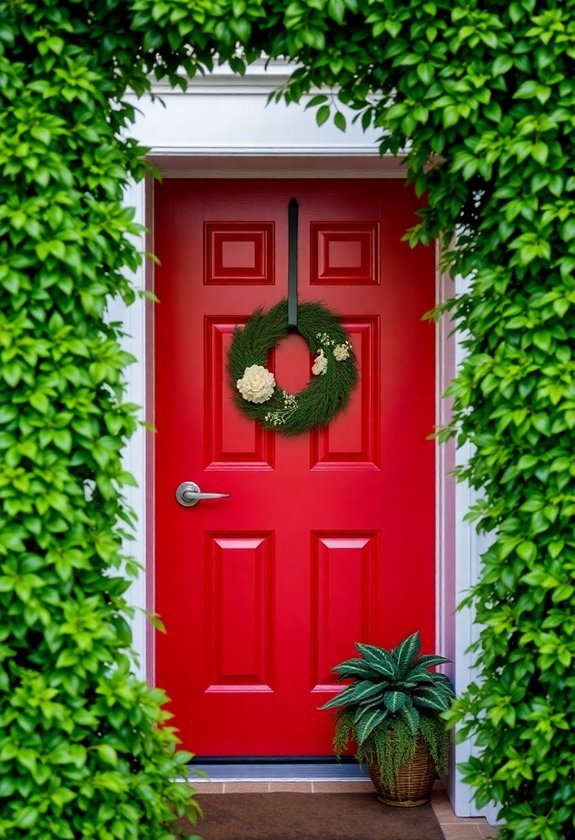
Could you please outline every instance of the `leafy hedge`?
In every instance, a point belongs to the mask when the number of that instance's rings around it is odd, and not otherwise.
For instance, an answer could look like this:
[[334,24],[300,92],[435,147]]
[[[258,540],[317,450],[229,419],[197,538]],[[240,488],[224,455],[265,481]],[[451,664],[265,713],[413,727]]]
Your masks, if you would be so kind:
[[[138,259],[128,239],[132,222],[119,203],[125,179],[141,175],[140,149],[119,132],[134,116],[121,99],[128,85],[143,94],[150,72],[185,86],[179,67],[189,75],[212,66],[216,53],[238,72],[260,53],[291,58],[302,64],[280,95],[293,102],[317,88],[338,88],[338,97],[316,96],[317,118],[346,128],[340,102],[354,109],[363,125],[382,128],[381,151],[409,149],[406,165],[418,191],[428,197],[422,221],[409,235],[412,243],[443,239],[448,269],[471,278],[468,291],[448,304],[465,340],[468,356],[453,386],[454,420],[441,434],[473,443],[473,455],[459,475],[483,493],[475,511],[478,527],[495,535],[471,599],[483,628],[476,652],[481,679],[457,702],[452,717],[487,750],[465,767],[480,804],[496,799],[508,824],[502,836],[522,840],[563,840],[575,837],[572,756],[575,746],[575,616],[574,451],[575,227],[574,202],[575,6],[551,0],[89,0],[0,0],[0,159],[2,210],[0,442],[4,453],[0,474],[2,578],[7,608],[0,618],[7,660],[0,688],[1,746],[8,770],[0,782],[0,796],[13,795],[0,820],[4,837],[132,837],[135,810],[149,819],[137,837],[155,837],[174,796],[170,733],[155,728],[160,698],[127,676],[129,637],[123,593],[131,566],[121,559],[122,518],[131,518],[122,503],[119,447],[134,426],[133,410],[121,402],[123,356],[118,348],[118,329],[102,321],[106,294],[131,295],[122,271]],[[73,833],[58,833],[64,820]]]
[[107,296],[134,297],[124,274],[141,260],[127,236],[135,230],[131,212],[121,205],[128,177],[141,175],[140,151],[132,141],[119,141],[119,133],[132,117],[132,110],[119,101],[131,74],[130,66],[118,76],[113,49],[106,45],[106,30],[114,25],[110,3],[34,2],[0,3],[0,495],[0,837],[8,839],[171,839],[174,814],[196,815],[190,787],[175,782],[189,756],[175,751],[175,735],[164,723],[164,694],[131,677],[130,632],[125,592],[138,567],[123,551],[123,539],[129,539],[135,520],[122,499],[122,487],[134,482],[121,465],[121,448],[136,426],[135,407],[122,402],[124,368],[132,360],[119,348],[120,328],[104,319]]

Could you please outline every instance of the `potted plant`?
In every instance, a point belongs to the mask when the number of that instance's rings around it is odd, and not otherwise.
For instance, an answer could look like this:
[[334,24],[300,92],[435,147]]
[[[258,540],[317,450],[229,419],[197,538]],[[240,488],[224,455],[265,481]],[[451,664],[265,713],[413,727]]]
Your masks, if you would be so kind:
[[447,769],[449,750],[449,736],[440,714],[448,708],[454,696],[453,688],[447,676],[429,669],[450,661],[439,655],[420,655],[420,633],[413,633],[391,650],[368,644],[355,644],[361,658],[347,659],[332,670],[342,679],[351,678],[352,682],[339,694],[323,705],[320,709],[337,709],[334,751],[340,756],[347,748],[351,738],[356,744],[355,758],[366,763],[380,800],[387,804],[407,807],[422,804],[429,800],[435,777]]

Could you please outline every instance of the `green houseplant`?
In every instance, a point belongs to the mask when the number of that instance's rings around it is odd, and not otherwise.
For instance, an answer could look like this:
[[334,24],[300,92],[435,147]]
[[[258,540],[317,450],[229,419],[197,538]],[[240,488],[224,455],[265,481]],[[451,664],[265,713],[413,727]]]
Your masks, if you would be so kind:
[[366,762],[380,799],[387,804],[407,806],[421,804],[428,800],[436,773],[444,772],[447,768],[449,748],[449,736],[440,714],[448,709],[454,696],[453,687],[446,675],[430,671],[432,667],[449,662],[444,657],[436,655],[420,655],[420,633],[413,633],[391,650],[367,644],[356,643],[360,657],[346,660],[332,669],[342,679],[351,678],[352,682],[343,691],[323,705],[320,709],[337,709],[334,749],[339,756],[347,749],[350,739],[356,742],[356,759]]

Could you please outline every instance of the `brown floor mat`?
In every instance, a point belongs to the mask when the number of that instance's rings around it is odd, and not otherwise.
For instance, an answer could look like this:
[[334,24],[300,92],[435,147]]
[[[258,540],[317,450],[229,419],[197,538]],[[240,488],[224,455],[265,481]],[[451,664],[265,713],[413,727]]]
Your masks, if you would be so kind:
[[411,808],[396,808],[381,804],[374,793],[341,793],[317,794],[279,792],[275,793],[238,793],[201,795],[197,797],[205,816],[194,828],[189,827],[189,835],[196,833],[204,840],[445,840],[430,804]]

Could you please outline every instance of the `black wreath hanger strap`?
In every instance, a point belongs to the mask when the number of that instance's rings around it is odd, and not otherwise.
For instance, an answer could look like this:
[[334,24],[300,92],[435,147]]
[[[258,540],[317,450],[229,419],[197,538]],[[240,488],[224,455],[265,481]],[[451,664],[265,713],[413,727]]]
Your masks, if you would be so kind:
[[298,236],[299,202],[293,197],[288,204],[288,327],[297,328],[298,314],[297,310],[298,304]]
[[356,358],[349,338],[338,317],[322,304],[315,302],[304,302],[297,306],[297,330],[307,341],[314,357],[310,381],[305,389],[295,395],[283,390],[267,367],[268,355],[289,332],[287,299],[283,299],[266,313],[260,308],[253,313],[243,329],[236,326],[228,356],[228,373],[236,404],[247,417],[260,421],[265,428],[275,429],[283,434],[292,435],[327,425],[347,404],[358,379]]

